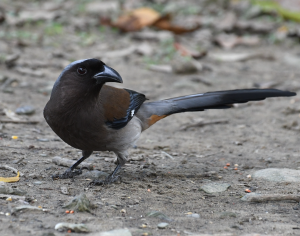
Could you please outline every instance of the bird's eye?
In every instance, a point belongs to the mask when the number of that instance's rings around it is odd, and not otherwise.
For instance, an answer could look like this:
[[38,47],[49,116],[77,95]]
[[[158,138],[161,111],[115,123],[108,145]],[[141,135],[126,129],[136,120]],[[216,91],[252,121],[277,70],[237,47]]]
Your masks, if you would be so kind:
[[79,75],[83,75],[87,73],[87,69],[83,67],[79,67],[77,70],[77,72]]

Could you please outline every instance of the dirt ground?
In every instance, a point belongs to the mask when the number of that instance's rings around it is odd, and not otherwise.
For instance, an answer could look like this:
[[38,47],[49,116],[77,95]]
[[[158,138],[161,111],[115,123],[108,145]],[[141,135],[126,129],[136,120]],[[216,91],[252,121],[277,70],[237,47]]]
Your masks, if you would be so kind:
[[[183,95],[230,89],[252,88],[255,83],[278,82],[276,88],[300,92],[300,67],[284,62],[284,55],[296,55],[300,53],[299,41],[287,39],[279,44],[270,44],[266,39],[254,47],[237,47],[229,51],[235,53],[248,53],[257,52],[274,55],[274,59],[259,58],[236,62],[218,62],[207,56],[198,61],[207,68],[192,75],[182,75],[149,70],[143,56],[133,53],[124,57],[101,57],[107,52],[126,48],[140,42],[132,39],[129,34],[121,34],[111,29],[81,25],[81,30],[88,26],[88,36],[78,33],[75,28],[75,20],[88,19],[88,14],[80,11],[74,13],[74,3],[64,2],[71,5],[70,12],[62,7],[63,17],[73,18],[60,32],[60,27],[52,25],[48,33],[46,23],[27,24],[20,26],[0,25],[0,51],[2,56],[18,54],[19,58],[11,68],[2,61],[0,65],[0,75],[14,80],[8,87],[0,91],[1,120],[8,120],[3,109],[14,110],[23,105],[35,106],[35,113],[30,116],[17,116],[22,120],[39,122],[35,124],[2,122],[0,132],[0,164],[14,167],[24,174],[19,181],[7,185],[25,190],[27,199],[37,199],[29,204],[43,207],[47,212],[28,211],[6,216],[14,207],[21,205],[20,201],[0,199],[0,235],[46,235],[51,232],[59,236],[67,233],[55,231],[54,227],[58,222],[85,223],[92,233],[127,227],[133,235],[180,235],[224,233],[238,235],[254,233],[273,235],[300,235],[300,208],[297,203],[288,201],[257,203],[242,202],[240,198],[245,194],[245,189],[251,189],[259,193],[272,193],[299,194],[299,183],[276,183],[246,178],[258,170],[271,167],[296,169],[300,167],[299,135],[300,113],[287,114],[288,108],[298,109],[300,97],[286,98],[275,98],[240,105],[228,110],[211,110],[203,112],[180,114],[162,120],[142,134],[136,149],[130,150],[130,157],[136,157],[137,161],[130,160],[121,171],[122,182],[105,186],[88,187],[89,180],[79,176],[72,180],[51,180],[52,174],[65,171],[67,167],[59,166],[51,162],[54,155],[76,161],[80,156],[80,151],[69,146],[57,137],[44,120],[42,113],[49,96],[46,87],[54,82],[64,67],[73,60],[95,57],[102,58],[104,62],[115,69],[123,76],[124,84],[119,86],[142,92],[151,100],[156,100]],[[79,193],[85,193],[92,203],[99,206],[90,213],[66,214],[63,206]],[[95,169],[110,173],[115,167],[112,153],[95,152],[87,161],[93,163]],[[216,194],[208,194],[200,190],[201,186],[210,182],[223,182],[232,185],[227,191]],[[3,0],[3,6],[7,12],[17,9],[39,8],[41,3],[30,1],[17,1],[13,4]],[[144,217],[150,211],[160,211],[172,219],[167,229],[158,229],[157,224],[165,220]],[[181,129],[188,123],[194,123],[201,118],[207,121],[224,120],[224,123]],[[209,48],[209,53],[225,52],[213,43]],[[11,172],[0,169],[0,176],[14,176]],[[186,217],[188,212],[200,214],[200,218]],[[70,194],[66,195],[61,192],[61,187],[68,187]],[[150,42],[151,46],[157,49],[161,46],[156,42]],[[194,35],[181,36],[193,41]],[[197,78],[205,79],[209,84],[202,83]],[[223,168],[227,163],[232,165],[227,169]],[[233,170],[234,164],[238,164],[238,170]],[[87,3],[79,2],[77,8]],[[73,232],[66,235],[78,235]],[[11,136],[19,136],[16,140]]]

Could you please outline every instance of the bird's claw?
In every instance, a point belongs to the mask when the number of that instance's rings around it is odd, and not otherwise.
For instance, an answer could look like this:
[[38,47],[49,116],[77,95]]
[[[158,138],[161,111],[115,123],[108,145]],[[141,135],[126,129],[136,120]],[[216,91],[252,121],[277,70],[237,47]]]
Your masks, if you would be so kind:
[[70,168],[67,170],[62,174],[56,174],[52,176],[52,179],[63,179],[74,178],[74,177],[82,174],[82,169],[76,170],[71,170],[71,168]]
[[97,186],[102,186],[117,182],[118,180],[121,181],[121,176],[118,175],[118,176],[109,175],[105,180],[94,180],[88,184],[90,185],[88,186],[94,186],[99,185]]

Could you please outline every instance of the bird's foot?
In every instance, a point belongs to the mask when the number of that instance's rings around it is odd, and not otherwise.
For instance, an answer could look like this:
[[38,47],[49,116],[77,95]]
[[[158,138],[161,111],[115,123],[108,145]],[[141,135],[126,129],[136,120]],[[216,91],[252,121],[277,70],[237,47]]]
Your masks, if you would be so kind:
[[74,177],[79,175],[82,174],[82,169],[77,170],[73,170],[70,168],[68,169],[62,174],[56,174],[52,176],[52,179],[63,179],[74,178]]
[[98,185],[102,186],[121,181],[121,176],[117,175],[118,176],[115,176],[111,174],[110,175],[109,174],[105,180],[94,180],[88,184],[91,186],[95,186]]

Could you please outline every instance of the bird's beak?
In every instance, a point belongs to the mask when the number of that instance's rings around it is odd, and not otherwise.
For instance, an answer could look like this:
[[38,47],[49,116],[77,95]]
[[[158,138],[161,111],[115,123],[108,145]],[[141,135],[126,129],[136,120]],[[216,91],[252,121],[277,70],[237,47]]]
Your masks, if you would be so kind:
[[94,75],[93,78],[97,80],[97,84],[102,84],[106,82],[112,82],[123,83],[123,81],[121,77],[117,71],[105,65],[104,66],[104,71],[101,72]]

